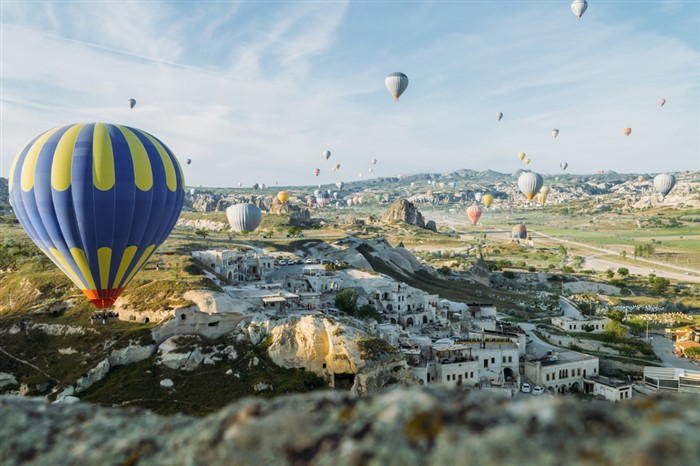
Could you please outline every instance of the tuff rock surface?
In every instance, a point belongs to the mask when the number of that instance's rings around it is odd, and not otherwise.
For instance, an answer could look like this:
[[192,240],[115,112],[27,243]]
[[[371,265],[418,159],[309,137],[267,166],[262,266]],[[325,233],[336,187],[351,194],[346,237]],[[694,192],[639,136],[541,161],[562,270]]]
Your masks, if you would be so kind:
[[362,398],[339,392],[325,392],[268,399],[247,398],[201,420],[183,416],[161,417],[144,410],[96,407],[85,403],[48,405],[42,398],[1,397],[0,456],[4,465],[56,464],[89,465],[278,465],[496,465],[691,465],[700,457],[700,414],[696,397],[641,398],[618,404],[586,402],[573,398],[529,397],[511,402],[485,394],[413,387]]

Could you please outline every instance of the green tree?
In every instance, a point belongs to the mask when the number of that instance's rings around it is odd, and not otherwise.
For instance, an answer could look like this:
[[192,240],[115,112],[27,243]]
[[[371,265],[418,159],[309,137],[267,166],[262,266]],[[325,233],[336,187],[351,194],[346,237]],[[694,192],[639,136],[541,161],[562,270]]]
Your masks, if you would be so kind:
[[624,314],[621,310],[614,309],[607,312],[607,317],[615,321],[622,322],[623,318],[624,318]]
[[651,288],[653,292],[660,294],[664,293],[668,288],[670,284],[670,280],[663,277],[655,277],[651,283]]
[[613,340],[620,340],[624,338],[626,332],[625,328],[621,322],[617,320],[610,320],[607,325],[605,333]]
[[606,274],[609,279],[612,279],[614,276],[614,271],[612,270],[608,270],[607,269]]
[[296,236],[302,233],[302,229],[300,227],[296,226],[290,226],[286,233],[290,235],[291,236]]
[[199,229],[195,230],[195,235],[201,237],[201,238],[206,240],[206,238],[209,234],[208,230],[204,229]]
[[636,336],[640,336],[643,332],[644,333],[647,327],[647,321],[637,318],[632,318],[627,321],[626,324],[630,330],[631,333]]
[[359,294],[357,290],[348,288],[337,293],[335,300],[335,306],[341,311],[351,315],[355,314],[357,310],[357,303]]
[[622,267],[620,268],[618,268],[617,272],[620,276],[624,277],[629,275],[629,269]]
[[684,351],[685,354],[688,358],[700,360],[700,347],[695,347],[693,348],[689,348]]
[[626,250],[622,250],[620,254],[623,259],[627,257],[627,252]]

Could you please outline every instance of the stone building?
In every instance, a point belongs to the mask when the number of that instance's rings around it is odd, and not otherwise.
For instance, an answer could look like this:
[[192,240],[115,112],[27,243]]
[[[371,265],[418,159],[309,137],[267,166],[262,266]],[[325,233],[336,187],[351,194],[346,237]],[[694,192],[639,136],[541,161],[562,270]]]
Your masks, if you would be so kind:
[[244,282],[261,280],[266,273],[274,270],[274,258],[253,251],[245,252],[230,250],[207,250],[205,251],[196,251],[192,253],[192,257],[200,262],[210,270],[232,282]]
[[525,361],[525,376],[534,384],[545,388],[554,394],[559,393],[563,394],[572,391],[584,391],[584,377],[593,377],[599,375],[599,358],[592,356],[568,350],[540,359]]

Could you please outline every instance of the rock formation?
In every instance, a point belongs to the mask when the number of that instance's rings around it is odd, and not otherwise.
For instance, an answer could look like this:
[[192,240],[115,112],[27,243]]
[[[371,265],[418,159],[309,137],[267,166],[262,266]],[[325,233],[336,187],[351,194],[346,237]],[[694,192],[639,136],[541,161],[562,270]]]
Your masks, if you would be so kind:
[[358,394],[373,392],[391,385],[410,385],[415,383],[412,373],[405,360],[401,354],[382,340],[370,337],[367,333],[357,328],[324,317],[314,316],[295,316],[279,321],[266,320],[250,323],[248,330],[253,343],[265,334],[269,336],[268,355],[277,366],[288,368],[303,368],[326,378],[333,387],[340,378],[352,382],[351,391]]
[[700,457],[700,410],[688,408],[696,405],[696,396],[644,397],[617,404],[584,402],[576,398],[528,397],[510,402],[484,393],[417,388],[398,389],[361,399],[343,392],[322,392],[269,399],[247,398],[201,420],[184,416],[162,417],[145,410],[97,407],[86,403],[48,405],[43,399],[1,396],[0,455],[6,465],[38,464],[163,465],[206,465],[254,464],[340,466],[364,464],[391,465],[552,465],[691,465]]
[[429,221],[426,223],[422,215],[415,206],[414,204],[404,199],[399,199],[388,207],[384,212],[380,221],[385,224],[392,224],[403,223],[429,229],[436,232],[436,226],[434,221]]

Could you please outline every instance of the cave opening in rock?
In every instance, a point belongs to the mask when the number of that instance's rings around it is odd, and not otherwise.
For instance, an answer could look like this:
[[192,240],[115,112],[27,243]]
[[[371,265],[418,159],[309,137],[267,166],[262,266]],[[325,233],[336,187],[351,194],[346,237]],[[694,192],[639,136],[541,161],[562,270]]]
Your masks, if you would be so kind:
[[352,387],[354,383],[355,378],[355,374],[334,373],[334,386],[336,390],[344,390],[349,391]]

